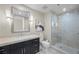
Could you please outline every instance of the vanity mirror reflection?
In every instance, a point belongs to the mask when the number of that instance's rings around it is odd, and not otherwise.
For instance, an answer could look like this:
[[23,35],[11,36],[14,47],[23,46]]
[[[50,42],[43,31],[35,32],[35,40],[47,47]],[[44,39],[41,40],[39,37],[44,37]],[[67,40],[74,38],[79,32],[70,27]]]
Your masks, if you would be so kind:
[[30,12],[28,11],[26,11],[20,10],[16,8],[12,7],[11,12],[11,13],[13,17],[12,26],[11,30],[12,28],[12,32],[16,33],[17,32],[29,32],[30,31],[30,27],[29,20],[30,14],[29,16]]

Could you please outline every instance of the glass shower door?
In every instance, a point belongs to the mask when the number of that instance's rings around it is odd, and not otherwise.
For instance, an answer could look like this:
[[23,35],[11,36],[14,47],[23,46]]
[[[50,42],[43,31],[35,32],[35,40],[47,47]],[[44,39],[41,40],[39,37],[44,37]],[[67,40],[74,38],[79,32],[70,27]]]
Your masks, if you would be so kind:
[[51,42],[52,40],[52,44],[56,44],[56,43],[60,42],[61,38],[60,33],[61,35],[59,28],[59,21],[57,17],[58,16],[52,16],[51,20],[52,24],[51,27],[52,25],[51,30],[52,30],[51,35],[52,35],[51,38],[52,36]]

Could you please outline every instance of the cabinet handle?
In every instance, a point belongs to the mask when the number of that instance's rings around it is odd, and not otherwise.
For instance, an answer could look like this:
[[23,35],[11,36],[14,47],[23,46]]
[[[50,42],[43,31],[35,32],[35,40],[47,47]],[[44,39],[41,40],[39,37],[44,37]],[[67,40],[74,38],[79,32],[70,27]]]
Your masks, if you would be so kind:
[[39,40],[34,40],[37,41]]
[[37,50],[33,51],[36,52],[37,52]]
[[4,51],[6,49],[1,49],[0,51]]

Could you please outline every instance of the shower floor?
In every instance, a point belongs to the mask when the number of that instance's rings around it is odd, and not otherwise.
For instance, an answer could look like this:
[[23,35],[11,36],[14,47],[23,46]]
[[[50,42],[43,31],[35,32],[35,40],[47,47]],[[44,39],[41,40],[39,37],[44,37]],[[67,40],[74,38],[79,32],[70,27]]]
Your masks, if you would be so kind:
[[54,45],[57,49],[61,50],[66,53],[69,54],[79,54],[79,49],[70,47],[64,44],[58,43]]

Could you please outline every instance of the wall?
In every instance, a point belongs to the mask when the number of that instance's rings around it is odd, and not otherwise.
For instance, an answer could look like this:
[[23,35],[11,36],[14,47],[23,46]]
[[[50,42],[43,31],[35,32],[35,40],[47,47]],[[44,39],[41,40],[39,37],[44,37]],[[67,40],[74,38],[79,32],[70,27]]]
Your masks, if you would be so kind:
[[[44,20],[44,16],[43,13],[36,11],[24,6],[25,5],[0,5],[0,37],[14,36],[24,35],[37,34],[39,35],[41,33],[37,32],[36,33],[35,27],[35,23],[38,23],[38,21],[42,23],[42,25],[44,25],[44,21],[42,20]],[[12,6],[18,7],[22,9],[26,10],[26,9],[30,11],[32,18],[31,22],[32,21],[30,24],[30,32],[16,33],[12,33],[11,30],[11,21],[10,20],[12,19],[8,19],[7,16],[8,16],[13,17],[9,14],[11,13],[10,10]],[[43,34],[42,31],[41,34]],[[6,14],[7,12],[7,15]]]
[[62,43],[67,45],[68,46],[75,48],[78,48],[79,50],[79,11],[77,10],[73,10],[75,11],[72,11],[68,13],[63,14],[60,16],[59,17],[61,21],[61,22],[62,27],[61,25],[62,32]]

